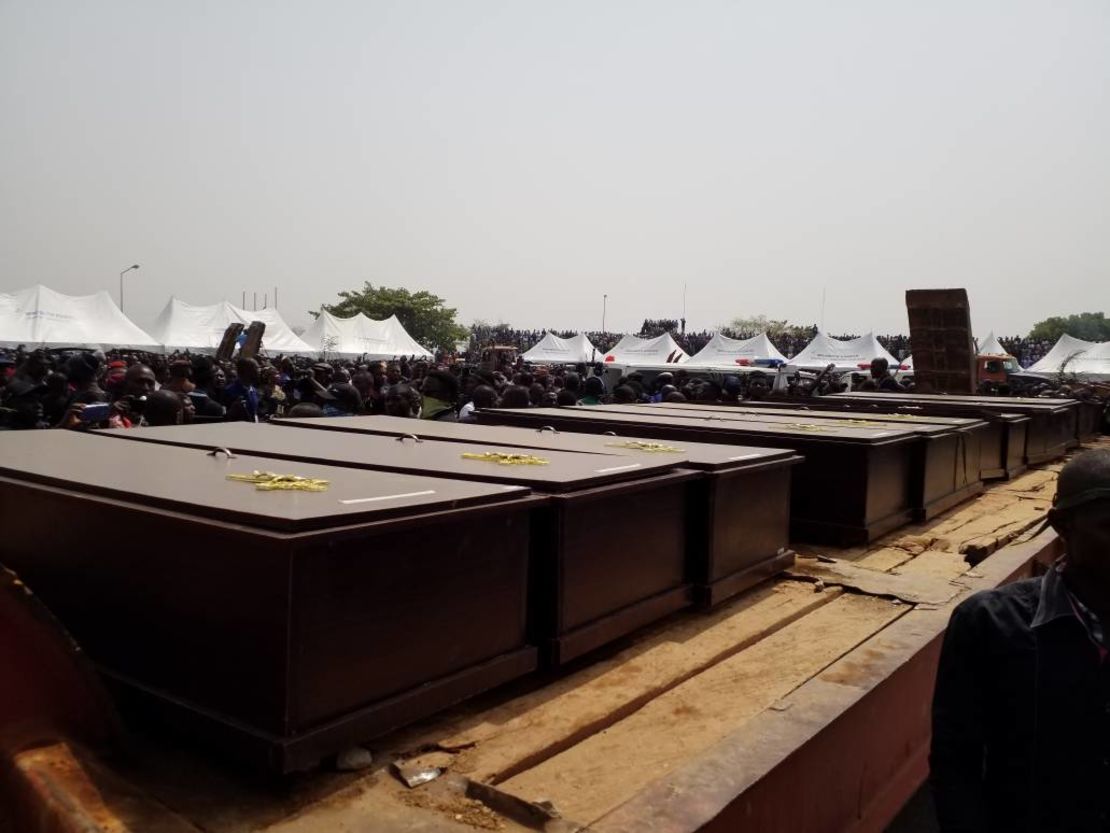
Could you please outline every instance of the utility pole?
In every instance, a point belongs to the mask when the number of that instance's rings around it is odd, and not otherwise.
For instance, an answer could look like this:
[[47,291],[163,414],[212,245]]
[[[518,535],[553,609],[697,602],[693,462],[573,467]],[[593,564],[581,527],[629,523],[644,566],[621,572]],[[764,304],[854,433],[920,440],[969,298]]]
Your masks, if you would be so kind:
[[124,275],[131,271],[140,269],[140,267],[137,263],[121,271],[119,277],[119,306],[122,313],[124,305],[124,294],[123,290],[124,284]]

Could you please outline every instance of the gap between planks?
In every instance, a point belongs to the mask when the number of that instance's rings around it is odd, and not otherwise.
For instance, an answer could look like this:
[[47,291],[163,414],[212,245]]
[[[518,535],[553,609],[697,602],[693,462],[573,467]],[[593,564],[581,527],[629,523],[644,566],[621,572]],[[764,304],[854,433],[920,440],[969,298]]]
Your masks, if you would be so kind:
[[630,716],[535,767],[505,781],[501,788],[529,801],[548,800],[568,819],[589,824],[680,764],[697,755],[835,663],[912,608],[869,596],[845,594],[657,697]]
[[757,588],[707,614],[681,617],[647,633],[626,649],[547,686],[431,734],[408,738],[409,748],[454,750],[450,771],[487,783],[497,784],[556,755],[622,719],[673,688],[831,602],[840,595],[839,589],[816,592],[810,583],[780,580]]

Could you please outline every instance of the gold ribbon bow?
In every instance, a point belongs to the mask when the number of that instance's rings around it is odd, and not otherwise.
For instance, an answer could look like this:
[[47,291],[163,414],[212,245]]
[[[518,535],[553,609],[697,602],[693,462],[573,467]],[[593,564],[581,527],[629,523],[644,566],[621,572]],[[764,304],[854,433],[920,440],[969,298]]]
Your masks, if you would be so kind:
[[238,482],[251,483],[255,484],[257,490],[266,491],[289,490],[317,492],[326,491],[329,487],[329,481],[324,479],[302,477],[297,475],[272,473],[257,470],[249,474],[226,474],[226,479]]
[[632,440],[620,443],[607,443],[606,447],[622,448],[640,451],[650,453],[684,453],[683,449],[661,443],[635,440]]
[[485,452],[483,453],[462,453],[461,458],[495,463],[499,465],[548,465],[549,461],[533,455],[526,454],[495,452]]

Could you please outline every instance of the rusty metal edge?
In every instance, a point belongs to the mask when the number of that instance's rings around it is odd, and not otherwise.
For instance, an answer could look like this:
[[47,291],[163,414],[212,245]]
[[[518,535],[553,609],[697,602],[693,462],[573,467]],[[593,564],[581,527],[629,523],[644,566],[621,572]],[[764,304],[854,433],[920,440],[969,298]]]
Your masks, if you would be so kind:
[[[649,785],[628,801],[588,826],[595,833],[692,833],[696,831],[749,829],[769,833],[805,830],[809,833],[869,833],[883,830],[926,778],[930,715],[921,704],[930,700],[941,640],[953,607],[973,592],[992,588],[1033,574],[1035,562],[1050,563],[1060,552],[1063,544],[1051,530],[1024,542],[999,549],[958,582],[967,589],[943,606],[914,608],[765,712],[699,756]],[[839,774],[860,780],[854,792],[837,785]],[[880,747],[868,749],[861,740],[879,739]],[[846,684],[845,669],[851,667],[856,680]],[[901,708],[917,701],[917,710]]]

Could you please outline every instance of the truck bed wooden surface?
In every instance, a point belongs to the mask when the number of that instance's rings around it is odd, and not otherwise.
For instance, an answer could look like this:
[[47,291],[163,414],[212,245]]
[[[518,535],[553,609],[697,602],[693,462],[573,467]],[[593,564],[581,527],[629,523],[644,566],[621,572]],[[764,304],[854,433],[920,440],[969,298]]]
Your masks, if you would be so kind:
[[[114,762],[112,771],[90,760],[80,775],[95,786],[90,800],[127,830],[300,833],[323,831],[429,831],[502,830],[681,831],[742,829],[765,831],[881,831],[925,776],[932,681],[941,638],[953,606],[972,592],[1031,574],[1036,560],[1050,560],[1060,549],[1052,532],[1035,536],[1053,496],[1058,464],[1034,469],[929,522],[904,528],[870,545],[847,549],[800,547],[798,565],[787,577],[760,586],[705,614],[683,613],[577,664],[558,677],[493,693],[375,744],[373,769],[355,774],[319,772],[274,789],[158,739],[140,738],[130,758]],[[47,793],[43,774],[71,751],[42,749],[21,755],[20,774]],[[445,772],[432,782],[409,790],[393,772],[396,761],[413,768],[441,767]]]

